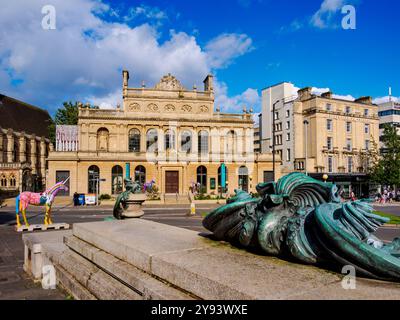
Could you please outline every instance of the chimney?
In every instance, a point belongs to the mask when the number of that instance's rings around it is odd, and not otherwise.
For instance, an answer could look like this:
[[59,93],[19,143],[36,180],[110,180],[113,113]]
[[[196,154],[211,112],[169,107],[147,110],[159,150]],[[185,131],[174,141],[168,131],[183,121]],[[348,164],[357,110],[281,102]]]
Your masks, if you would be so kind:
[[122,74],[123,76],[123,97],[126,97],[127,95],[128,84],[129,78],[129,72],[127,70],[123,70]]
[[326,92],[325,92],[321,94],[321,97],[329,99],[333,99],[332,98],[333,93],[330,91]]
[[214,91],[213,84],[213,75],[210,74],[208,75],[207,76],[203,82],[204,84],[204,91],[208,92],[212,92]]
[[359,103],[372,105],[372,97],[370,96],[365,96],[361,97],[355,100],[354,102]]
[[312,93],[312,88],[310,87],[305,87],[305,88],[298,90],[298,94],[300,101],[303,101],[311,98],[312,96],[311,91]]

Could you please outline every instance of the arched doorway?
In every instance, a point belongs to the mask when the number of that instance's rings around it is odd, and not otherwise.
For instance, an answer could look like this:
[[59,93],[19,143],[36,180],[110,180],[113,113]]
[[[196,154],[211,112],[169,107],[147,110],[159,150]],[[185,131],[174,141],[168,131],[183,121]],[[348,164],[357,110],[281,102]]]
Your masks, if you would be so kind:
[[246,166],[242,166],[239,168],[238,177],[238,183],[239,189],[244,190],[242,191],[248,192],[248,170]]
[[30,170],[25,170],[22,175],[22,191],[33,191],[32,188],[33,181],[32,180],[32,176]]
[[207,168],[204,166],[199,166],[197,169],[197,183],[200,184],[200,192],[203,193],[207,193]]
[[96,192],[100,190],[100,184],[99,180],[100,176],[100,170],[98,166],[94,165],[93,165],[89,167],[88,172],[88,193],[91,194],[98,193]]
[[146,183],[146,171],[145,167],[140,165],[135,168],[135,182],[139,182],[142,186],[143,185]]
[[117,165],[112,168],[112,194],[118,194],[122,192],[123,190],[123,170],[121,166]]

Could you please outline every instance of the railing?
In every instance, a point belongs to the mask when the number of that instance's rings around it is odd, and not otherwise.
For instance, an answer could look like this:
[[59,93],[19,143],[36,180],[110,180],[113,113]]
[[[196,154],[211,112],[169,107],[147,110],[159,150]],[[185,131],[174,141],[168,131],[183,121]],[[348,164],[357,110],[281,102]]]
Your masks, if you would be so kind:
[[16,169],[20,168],[21,164],[19,163],[0,163],[0,168],[3,169]]

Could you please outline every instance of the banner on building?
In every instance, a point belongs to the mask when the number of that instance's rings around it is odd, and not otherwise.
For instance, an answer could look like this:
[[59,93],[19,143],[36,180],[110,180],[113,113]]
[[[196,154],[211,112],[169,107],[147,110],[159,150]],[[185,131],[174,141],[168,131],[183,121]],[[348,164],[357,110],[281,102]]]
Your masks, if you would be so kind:
[[74,125],[57,125],[56,128],[56,151],[78,151],[78,126]]

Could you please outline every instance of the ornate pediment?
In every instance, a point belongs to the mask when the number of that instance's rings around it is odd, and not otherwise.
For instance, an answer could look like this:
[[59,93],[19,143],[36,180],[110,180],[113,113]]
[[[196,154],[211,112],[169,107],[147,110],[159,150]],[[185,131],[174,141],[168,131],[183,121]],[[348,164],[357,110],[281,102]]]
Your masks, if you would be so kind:
[[173,76],[169,73],[169,74],[163,77],[160,81],[155,87],[155,89],[160,90],[175,90],[179,91],[181,90],[185,90],[185,89],[182,85],[179,80],[178,80]]

